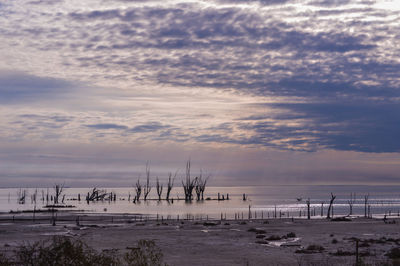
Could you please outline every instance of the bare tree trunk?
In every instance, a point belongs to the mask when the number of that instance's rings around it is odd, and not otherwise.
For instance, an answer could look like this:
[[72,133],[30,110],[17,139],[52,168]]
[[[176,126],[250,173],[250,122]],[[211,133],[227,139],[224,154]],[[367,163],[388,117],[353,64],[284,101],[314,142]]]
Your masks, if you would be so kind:
[[135,190],[136,194],[135,198],[135,202],[138,201],[140,201],[140,197],[142,192],[142,185],[140,183],[140,179],[138,179],[135,185]]
[[174,183],[174,181],[178,172],[179,171],[176,171],[174,177],[175,178],[172,178],[172,174],[170,171],[168,180],[167,189],[166,200],[169,201],[170,193],[173,187]]
[[307,219],[310,219],[310,199],[308,198],[306,202],[307,206]]
[[182,183],[184,189],[185,197],[185,201],[190,201],[192,200],[193,190],[194,189],[197,178],[193,180],[191,180],[190,171],[191,167],[190,160],[188,160],[186,166],[186,176],[185,183],[183,180]]
[[356,200],[356,195],[355,193],[351,193],[350,195],[350,199],[347,201],[349,206],[349,215],[352,215],[353,213],[353,206]]
[[65,184],[56,184],[54,187],[55,193],[54,200],[54,204],[58,204],[59,203],[59,199],[64,189]]
[[323,215],[324,202],[322,202],[321,205],[321,218]]
[[146,185],[144,189],[144,199],[146,202],[149,192],[150,194],[151,189],[150,180],[150,169],[148,161],[146,164]]
[[195,191],[197,196],[197,200],[200,201],[200,200],[204,200],[204,193],[209,176],[207,178],[203,179],[202,171],[200,169],[200,175],[198,178],[196,177],[195,187]]
[[158,200],[161,201],[161,197],[163,188],[163,186],[164,185],[160,184],[159,179],[157,176],[156,183],[157,194],[158,196]]
[[369,217],[366,215],[368,214],[367,211],[368,202],[369,198],[369,194],[368,194],[364,196],[364,212],[365,212],[364,216],[365,218]]
[[334,194],[332,192],[331,195],[330,203],[328,208],[327,219],[330,219],[331,217],[331,211],[333,203],[336,197],[337,196],[332,195]]

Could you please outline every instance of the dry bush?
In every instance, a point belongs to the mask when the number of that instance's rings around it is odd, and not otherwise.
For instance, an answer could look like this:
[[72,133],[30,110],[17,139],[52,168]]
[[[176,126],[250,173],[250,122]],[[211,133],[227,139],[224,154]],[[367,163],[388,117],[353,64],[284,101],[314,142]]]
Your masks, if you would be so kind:
[[133,248],[122,256],[115,250],[110,250],[99,252],[91,248],[81,240],[77,240],[62,236],[57,236],[48,240],[35,242],[33,244],[27,243],[17,248],[12,257],[0,252],[0,265],[5,266],[25,265],[28,266],[113,266],[121,265],[150,266],[156,266],[163,265],[162,261],[163,255],[160,249],[155,245],[154,241],[143,240],[139,240],[137,247]]

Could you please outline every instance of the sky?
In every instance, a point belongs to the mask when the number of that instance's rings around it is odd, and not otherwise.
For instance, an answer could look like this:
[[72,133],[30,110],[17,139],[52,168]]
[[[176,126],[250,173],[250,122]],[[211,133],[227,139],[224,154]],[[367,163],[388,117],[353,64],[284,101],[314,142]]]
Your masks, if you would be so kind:
[[47,186],[63,181],[68,186],[131,186],[144,173],[146,162],[150,164],[152,176],[165,180],[168,173],[178,171],[178,180],[183,176],[186,160],[191,159],[193,176],[201,172],[211,176],[209,184],[221,186],[292,184],[400,184],[400,2],[395,0],[172,0],[164,1],[124,0],[17,0],[0,2],[0,187],[15,186]]

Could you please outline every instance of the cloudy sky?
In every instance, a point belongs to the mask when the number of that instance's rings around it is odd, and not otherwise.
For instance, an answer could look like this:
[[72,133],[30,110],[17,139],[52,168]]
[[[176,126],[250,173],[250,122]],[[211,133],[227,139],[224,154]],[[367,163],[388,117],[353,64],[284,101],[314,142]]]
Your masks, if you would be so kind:
[[164,179],[169,171],[183,173],[185,161],[191,157],[194,173],[202,169],[212,175],[211,183],[215,185],[308,184],[391,184],[400,182],[400,3],[396,0],[173,0],[168,1],[120,0],[16,0],[0,2],[0,186],[33,186],[50,185],[60,180],[71,186],[92,185],[128,186],[134,183],[149,160],[154,175]]

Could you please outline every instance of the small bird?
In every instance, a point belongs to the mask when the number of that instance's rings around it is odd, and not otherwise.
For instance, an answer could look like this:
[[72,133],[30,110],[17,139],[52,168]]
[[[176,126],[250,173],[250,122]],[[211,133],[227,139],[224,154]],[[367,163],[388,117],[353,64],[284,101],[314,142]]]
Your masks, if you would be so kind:
[[302,198],[297,198],[298,203],[299,202],[302,201]]

